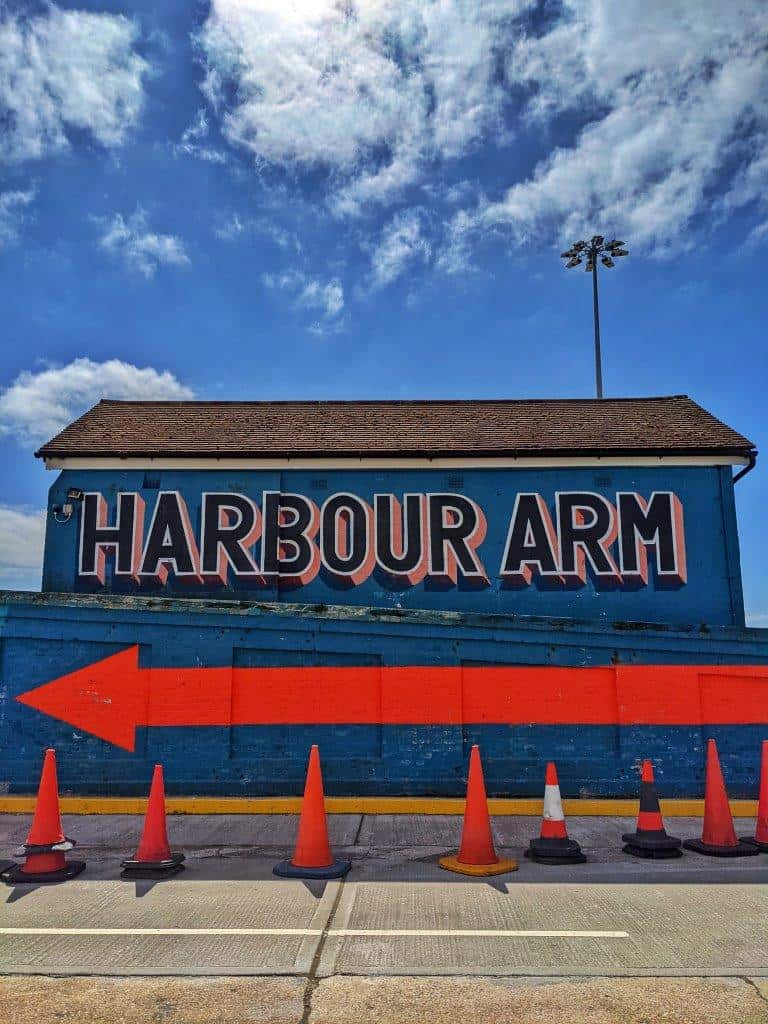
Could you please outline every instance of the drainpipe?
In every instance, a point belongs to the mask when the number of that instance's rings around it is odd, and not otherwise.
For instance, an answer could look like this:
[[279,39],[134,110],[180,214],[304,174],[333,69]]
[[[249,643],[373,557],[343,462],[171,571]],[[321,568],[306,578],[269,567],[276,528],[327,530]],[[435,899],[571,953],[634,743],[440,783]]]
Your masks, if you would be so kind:
[[755,467],[757,454],[757,450],[753,450],[748,453],[748,463],[737,473],[733,477],[733,483],[736,483],[750,472]]

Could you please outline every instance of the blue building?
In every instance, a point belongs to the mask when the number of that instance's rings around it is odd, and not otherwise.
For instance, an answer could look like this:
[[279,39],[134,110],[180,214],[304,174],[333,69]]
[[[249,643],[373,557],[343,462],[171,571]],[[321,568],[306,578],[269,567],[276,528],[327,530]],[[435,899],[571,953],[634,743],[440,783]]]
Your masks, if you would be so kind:
[[17,792],[31,791],[42,745],[60,750],[62,784],[75,793],[141,793],[152,761],[163,760],[171,792],[262,795],[298,793],[309,743],[320,742],[328,792],[343,794],[460,794],[469,745],[481,743],[490,791],[502,795],[538,794],[543,761],[555,757],[566,794],[634,794],[638,757],[653,756],[663,793],[698,796],[702,788],[704,740],[717,737],[733,794],[754,795],[759,748],[768,720],[768,643],[764,632],[745,629],[733,484],[756,463],[753,444],[684,396],[610,400],[211,403],[207,402],[101,402],[36,453],[58,474],[50,488],[42,595],[3,595],[4,722],[18,740],[0,753],[0,783]]

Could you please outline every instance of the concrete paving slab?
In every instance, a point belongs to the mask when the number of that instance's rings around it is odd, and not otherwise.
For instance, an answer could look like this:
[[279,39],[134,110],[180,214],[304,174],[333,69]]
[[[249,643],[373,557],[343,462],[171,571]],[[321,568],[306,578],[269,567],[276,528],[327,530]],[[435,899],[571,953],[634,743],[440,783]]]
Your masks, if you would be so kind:
[[[172,844],[187,849],[215,849],[220,847],[291,848],[295,841],[298,815],[168,815],[168,831]],[[65,832],[77,841],[78,846],[89,849],[122,850],[130,851],[137,844],[143,818],[139,815],[65,815],[64,820]],[[355,844],[361,824],[361,814],[328,815],[329,836],[333,844],[346,846]],[[31,815],[0,815],[0,849],[11,848],[24,842],[31,822]]]
[[161,1021],[165,1024],[299,1024],[302,1018],[306,981],[296,978],[227,979],[123,978],[52,978],[36,976],[26,977],[0,978],[0,1020],[23,1024],[143,1024],[149,1021]]
[[320,891],[298,881],[218,879],[210,881],[184,874],[162,883],[78,879],[60,886],[18,886],[8,890],[7,900],[0,906],[0,973],[185,974],[287,974],[308,972],[335,899],[335,882],[324,885]]
[[452,1024],[461,1019],[477,1024],[596,1024],[736,1024],[767,1024],[768,1006],[748,980],[734,979],[637,978],[584,980],[568,979],[524,979],[366,978],[338,977],[322,981],[313,994],[309,1024]]
[[[761,886],[559,884],[555,887],[531,883],[497,888],[488,884],[346,883],[319,963],[319,977],[335,974],[484,975],[522,975],[745,974],[768,977],[768,888]],[[543,931],[559,933],[536,936],[514,933]],[[598,934],[608,931],[627,933],[621,937]],[[338,931],[356,931],[355,935],[333,934]]]

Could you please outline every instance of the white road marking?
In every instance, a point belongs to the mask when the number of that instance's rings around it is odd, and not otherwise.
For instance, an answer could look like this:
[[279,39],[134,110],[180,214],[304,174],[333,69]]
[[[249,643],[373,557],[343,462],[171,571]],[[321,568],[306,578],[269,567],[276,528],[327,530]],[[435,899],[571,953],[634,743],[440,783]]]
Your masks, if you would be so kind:
[[33,928],[0,928],[0,935],[17,935],[107,936],[302,936],[322,936],[322,929],[260,928]]
[[575,938],[630,938],[626,931],[587,931],[565,930],[520,930],[486,929],[342,929],[332,929],[328,931],[328,936],[353,937],[379,936],[386,937],[534,937]]
[[[317,937],[323,935],[323,929],[297,928],[46,928],[0,927],[0,936],[41,936],[50,935],[73,936],[286,936]],[[630,938],[626,931],[536,930],[460,929],[358,929],[344,928],[327,930],[328,937],[442,937],[463,938],[467,937],[580,938],[591,939],[614,938]]]

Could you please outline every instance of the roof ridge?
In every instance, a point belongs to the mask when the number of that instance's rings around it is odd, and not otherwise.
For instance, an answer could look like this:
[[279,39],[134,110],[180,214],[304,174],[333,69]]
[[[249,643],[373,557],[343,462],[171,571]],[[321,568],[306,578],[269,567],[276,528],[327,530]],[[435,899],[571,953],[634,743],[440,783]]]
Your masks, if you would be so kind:
[[98,405],[144,406],[148,405],[163,406],[233,406],[340,405],[354,406],[367,405],[411,405],[496,404],[500,405],[515,404],[567,404],[571,403],[604,405],[608,403],[629,402],[675,401],[681,399],[692,401],[686,394],[638,396],[618,396],[605,398],[581,397],[528,398],[444,398],[384,399],[234,399],[120,399],[102,398]]

